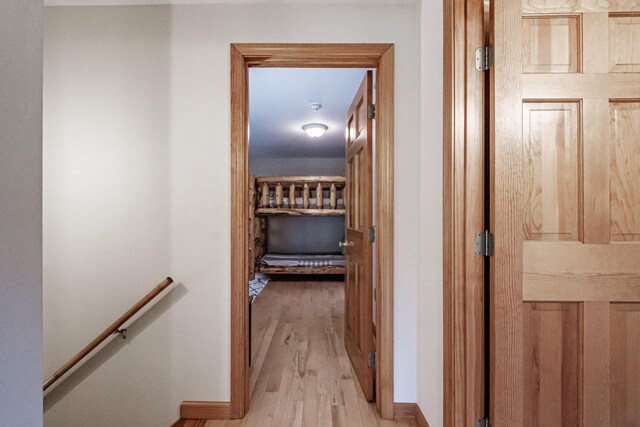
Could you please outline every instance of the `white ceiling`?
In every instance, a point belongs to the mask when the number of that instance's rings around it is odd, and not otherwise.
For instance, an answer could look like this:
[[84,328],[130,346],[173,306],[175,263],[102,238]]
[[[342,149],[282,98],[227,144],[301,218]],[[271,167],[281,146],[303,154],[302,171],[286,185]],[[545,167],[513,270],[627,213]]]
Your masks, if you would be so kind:
[[241,3],[252,4],[285,3],[335,4],[360,4],[364,3],[375,4],[413,4],[417,0],[44,0],[44,6],[84,6],[107,5],[160,5],[167,4],[171,5],[188,4],[230,4]]
[[[346,113],[365,74],[366,69],[280,68],[250,68],[249,73],[250,122],[250,156],[258,155],[272,157],[344,157],[344,145]],[[321,123],[329,126],[327,131],[321,138],[310,138],[302,131],[302,126],[309,123]],[[322,107],[318,112],[312,111],[309,105],[314,102],[321,103]]]

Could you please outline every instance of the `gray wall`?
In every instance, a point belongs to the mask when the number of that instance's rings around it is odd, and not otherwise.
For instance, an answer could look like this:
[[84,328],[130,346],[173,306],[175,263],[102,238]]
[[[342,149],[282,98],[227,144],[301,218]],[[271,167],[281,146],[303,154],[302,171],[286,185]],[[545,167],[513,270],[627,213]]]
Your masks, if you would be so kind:
[[276,157],[254,156],[250,151],[250,169],[251,173],[257,176],[265,176],[306,175],[345,175],[345,160],[343,157],[337,158],[286,158]]
[[42,424],[42,166],[42,37],[43,8],[42,0],[0,0],[0,236],[0,353],[0,364],[2,375],[0,382],[0,424],[8,426],[37,426]]
[[267,221],[268,227],[268,251],[272,253],[296,253],[309,254],[340,253],[338,242],[344,238],[344,218],[320,217],[269,217]]

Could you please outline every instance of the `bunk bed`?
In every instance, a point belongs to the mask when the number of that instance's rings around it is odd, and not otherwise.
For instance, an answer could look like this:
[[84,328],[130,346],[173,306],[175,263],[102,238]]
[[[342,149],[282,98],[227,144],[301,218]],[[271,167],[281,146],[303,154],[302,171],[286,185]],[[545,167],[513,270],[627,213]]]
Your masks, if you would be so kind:
[[271,254],[267,252],[268,232],[267,221],[270,216],[345,217],[344,200],[345,178],[341,176],[285,176],[257,177],[251,176],[249,188],[250,212],[249,242],[251,263],[249,272],[252,279],[258,273],[271,275],[276,274],[345,274],[344,256],[338,253],[332,254]]

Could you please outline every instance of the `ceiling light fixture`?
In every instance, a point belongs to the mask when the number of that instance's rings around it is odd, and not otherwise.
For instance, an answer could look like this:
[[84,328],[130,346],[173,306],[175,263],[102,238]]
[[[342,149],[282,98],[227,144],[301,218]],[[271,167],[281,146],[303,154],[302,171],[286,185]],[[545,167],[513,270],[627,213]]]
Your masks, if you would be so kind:
[[308,136],[313,138],[317,138],[321,136],[325,133],[328,128],[326,125],[317,123],[310,123],[312,124],[307,124],[302,127],[302,128]]

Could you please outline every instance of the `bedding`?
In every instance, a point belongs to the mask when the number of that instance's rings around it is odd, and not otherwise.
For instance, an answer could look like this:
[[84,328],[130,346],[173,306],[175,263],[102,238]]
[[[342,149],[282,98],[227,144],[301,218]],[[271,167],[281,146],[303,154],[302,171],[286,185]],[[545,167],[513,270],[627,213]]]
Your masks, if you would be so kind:
[[268,276],[257,273],[254,280],[249,282],[249,296],[252,300],[259,295],[259,294],[264,288],[267,284],[269,280]]
[[332,266],[345,266],[345,260],[343,255],[335,254],[324,254],[320,255],[312,254],[267,254],[262,257],[261,263],[266,266],[273,267],[309,267]]

